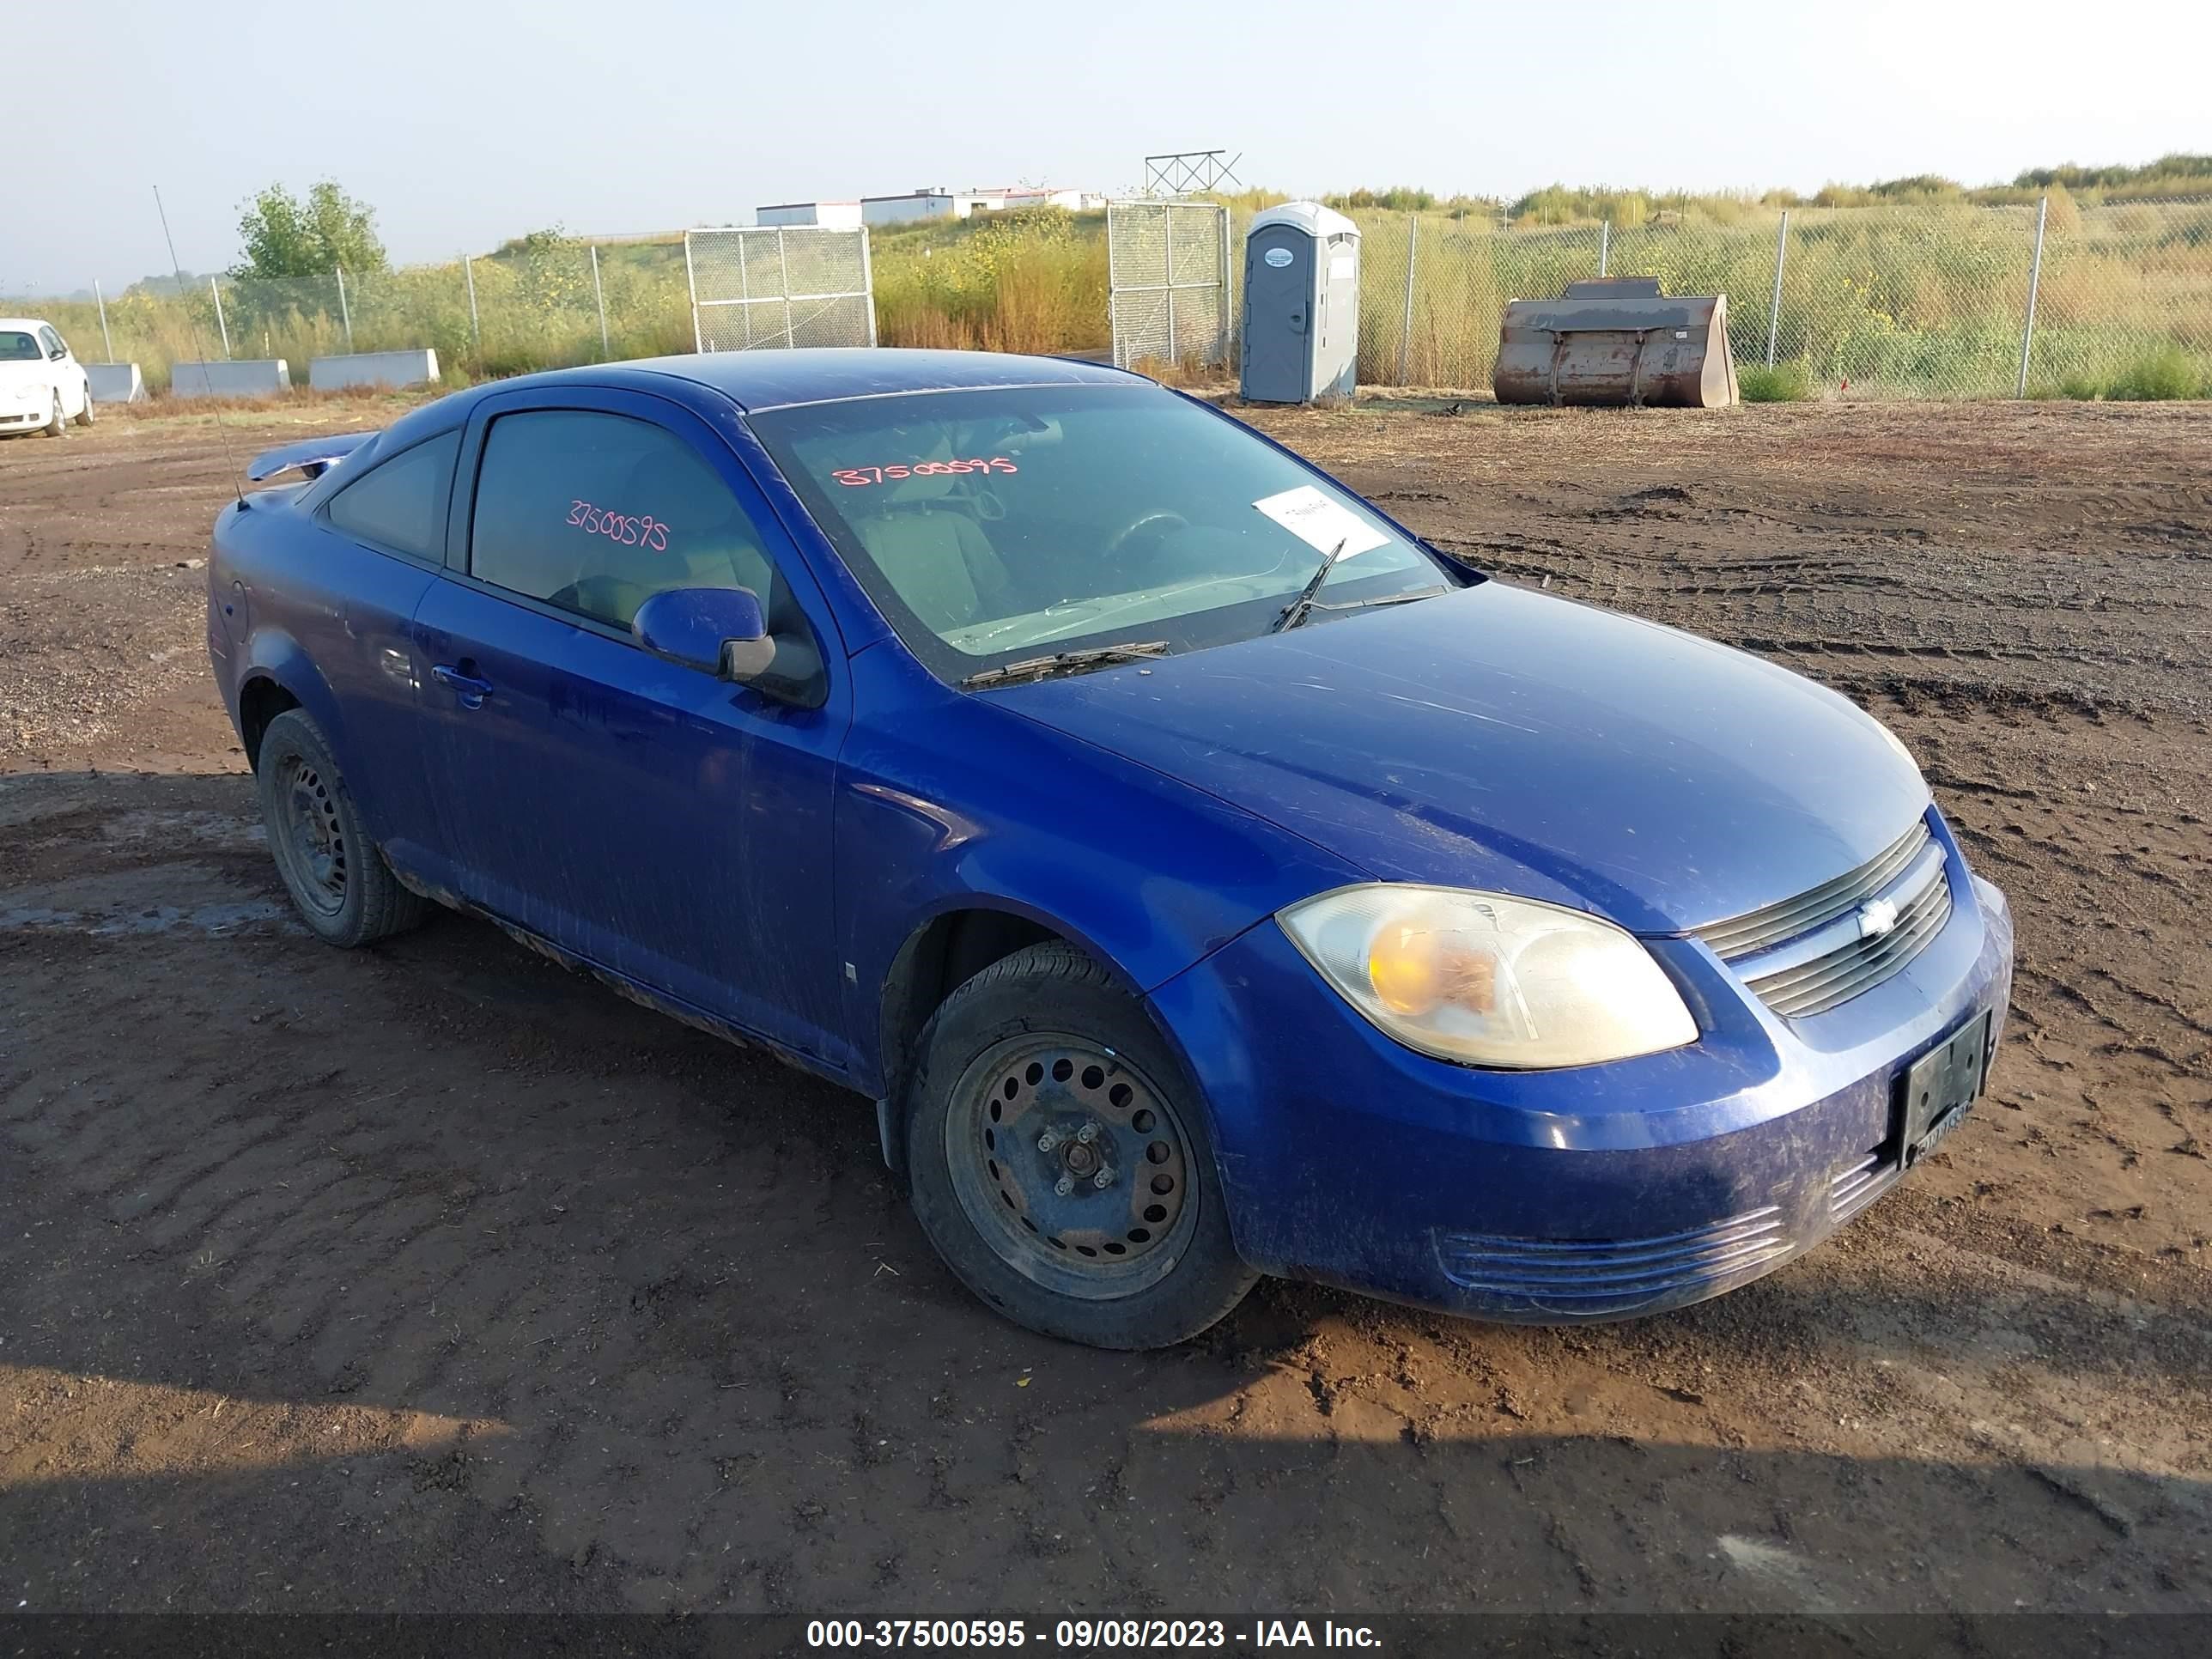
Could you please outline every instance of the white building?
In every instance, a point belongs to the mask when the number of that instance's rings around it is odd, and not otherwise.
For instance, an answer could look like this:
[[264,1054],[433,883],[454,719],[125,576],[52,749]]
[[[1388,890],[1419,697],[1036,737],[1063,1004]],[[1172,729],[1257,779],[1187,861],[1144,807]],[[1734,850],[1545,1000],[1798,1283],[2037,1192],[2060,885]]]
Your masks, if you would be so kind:
[[863,223],[874,226],[949,216],[966,216],[955,212],[953,195],[944,189],[922,187],[902,194],[861,198],[859,205]]
[[974,189],[954,198],[956,216],[965,217],[976,211],[1001,211],[1042,207],[1057,207],[1073,211],[1103,210],[1106,199],[1102,194],[1043,186],[1017,186],[997,189]]
[[814,227],[842,229],[856,228],[873,220],[864,221],[863,204],[858,200],[788,203],[760,206],[756,209],[756,223],[766,227]]
[[[865,197],[856,203],[813,203],[785,204],[757,210],[758,223],[886,225],[939,218],[965,219],[974,215],[1051,205],[1077,211],[1103,210],[1106,198],[1097,193],[1042,186],[1015,186],[998,189],[974,188],[957,193],[943,187],[920,187],[901,194]],[[856,212],[857,217],[788,217],[781,216],[803,213],[826,215],[833,210],[841,215]]]

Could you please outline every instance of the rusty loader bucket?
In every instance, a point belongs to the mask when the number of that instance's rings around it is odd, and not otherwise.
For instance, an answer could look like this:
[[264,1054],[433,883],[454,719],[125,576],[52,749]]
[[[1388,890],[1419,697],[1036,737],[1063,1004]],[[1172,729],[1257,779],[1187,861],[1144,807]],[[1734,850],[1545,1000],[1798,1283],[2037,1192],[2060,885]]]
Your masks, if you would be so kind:
[[1493,386],[1498,403],[1605,406],[1719,407],[1738,401],[1737,380],[1727,334],[1725,295],[1665,298],[1656,278],[1626,277],[1572,283],[1556,301],[1513,300],[1504,307]]

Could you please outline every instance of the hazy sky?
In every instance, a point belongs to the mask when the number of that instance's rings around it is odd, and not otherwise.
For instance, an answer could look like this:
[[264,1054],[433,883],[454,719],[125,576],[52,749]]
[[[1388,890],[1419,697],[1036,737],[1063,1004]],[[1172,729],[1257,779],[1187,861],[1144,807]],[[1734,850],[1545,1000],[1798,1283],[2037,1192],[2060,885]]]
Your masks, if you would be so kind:
[[745,221],[758,203],[1023,180],[1110,191],[1139,184],[1146,152],[1220,146],[1243,152],[1243,180],[1303,193],[1392,183],[1509,196],[1551,181],[1692,187],[1815,187],[1932,170],[1978,184],[2052,161],[2140,161],[2172,149],[2212,150],[2212,4],[2101,3],[1736,3],[1454,5],[1024,0],[1000,5],[715,3],[703,0],[359,0],[351,5],[122,0],[118,3],[8,7],[10,60],[42,66],[36,84],[18,80],[11,203],[0,234],[0,292],[119,285],[167,265],[149,186],[161,185],[184,265],[207,270],[235,260],[239,203],[272,179],[300,190],[326,175],[373,204],[394,260],[444,259],[553,222],[578,234],[617,234]]

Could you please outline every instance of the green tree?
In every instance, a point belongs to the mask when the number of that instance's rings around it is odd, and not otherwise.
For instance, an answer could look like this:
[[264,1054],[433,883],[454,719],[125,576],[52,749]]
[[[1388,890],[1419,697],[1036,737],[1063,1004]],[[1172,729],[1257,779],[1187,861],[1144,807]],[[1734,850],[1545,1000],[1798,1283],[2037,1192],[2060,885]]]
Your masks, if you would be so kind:
[[375,231],[374,210],[348,196],[334,181],[324,180],[313,185],[303,203],[278,183],[266,187],[242,205],[240,230],[246,258],[232,273],[241,277],[287,277],[327,275],[336,266],[352,272],[382,271],[387,265],[386,251]]

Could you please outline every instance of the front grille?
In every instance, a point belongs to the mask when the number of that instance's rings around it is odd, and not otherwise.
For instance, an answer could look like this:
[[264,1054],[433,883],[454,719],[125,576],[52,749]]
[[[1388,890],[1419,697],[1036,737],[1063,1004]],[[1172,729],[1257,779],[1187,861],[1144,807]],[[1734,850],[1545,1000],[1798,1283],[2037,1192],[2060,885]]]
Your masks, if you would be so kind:
[[1705,1293],[1771,1265],[1796,1248],[1778,1206],[1770,1206],[1680,1232],[1646,1238],[1609,1241],[1559,1241],[1440,1232],[1435,1241],[1441,1267],[1455,1284],[1513,1305],[1564,1316],[1602,1316],[1628,1312],[1656,1302],[1680,1300],[1683,1292]]
[[1793,897],[1697,930],[1697,935],[1726,962],[1748,956],[1806,933],[1854,908],[1877,893],[1908,867],[1932,837],[1923,817],[1881,854],[1851,872]]
[[1948,881],[1939,863],[1927,884],[1908,900],[1902,901],[1894,928],[1881,936],[1856,938],[1832,951],[1800,965],[1747,981],[1751,989],[1777,1013],[1785,1018],[1802,1018],[1826,1012],[1896,974],[1936,937],[1950,916],[1952,903]]
[[[1697,936],[1741,974],[1747,987],[1776,1013],[1785,1018],[1806,1018],[1829,1011],[1897,974],[1940,933],[1951,915],[1952,901],[1943,860],[1924,818],[1873,859],[1849,872],[1778,903],[1697,930]],[[1893,925],[1885,933],[1867,936],[1843,919],[1879,896],[1898,908]]]

